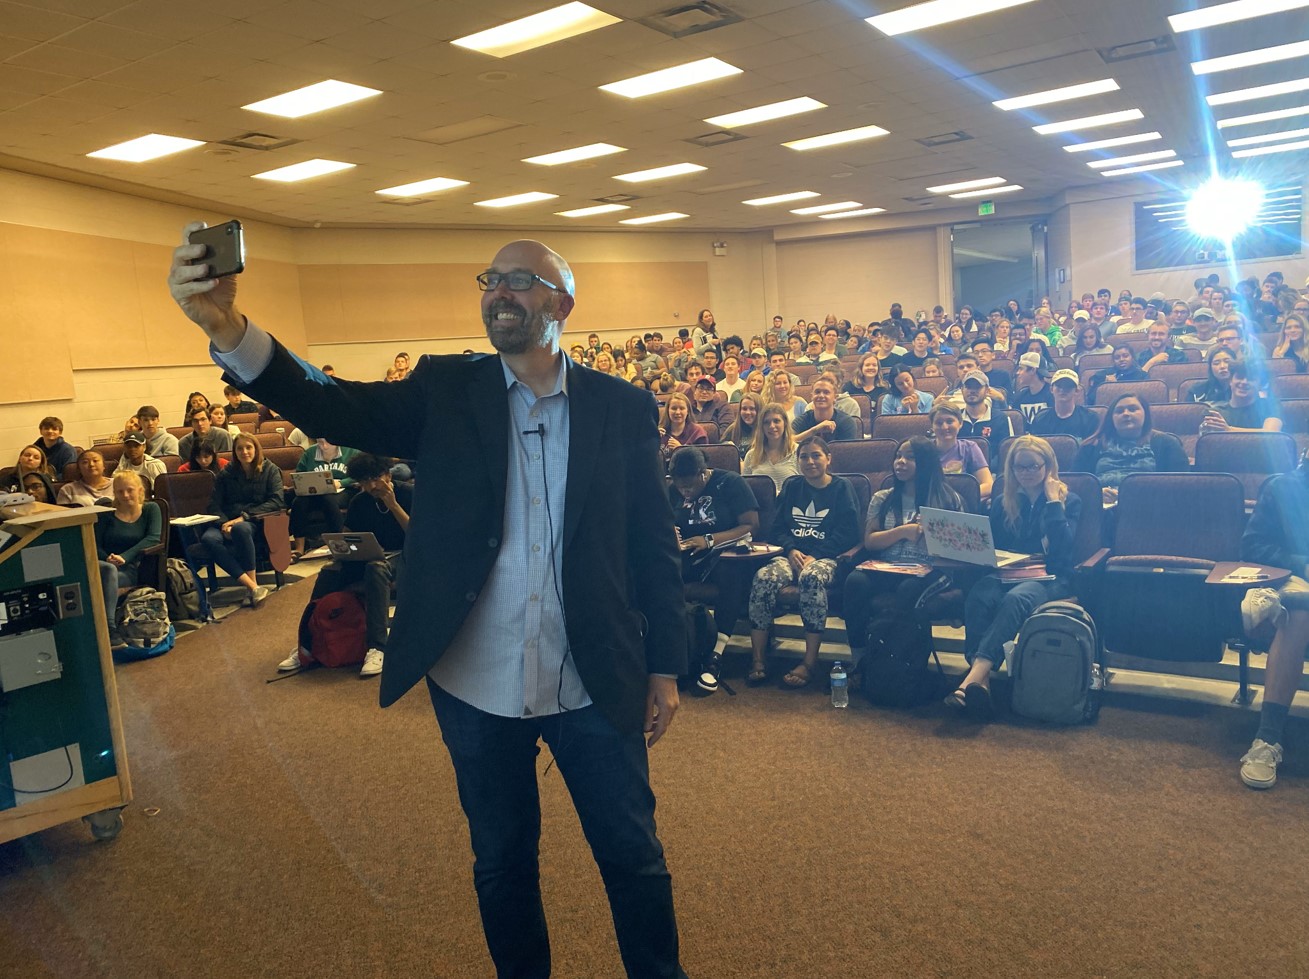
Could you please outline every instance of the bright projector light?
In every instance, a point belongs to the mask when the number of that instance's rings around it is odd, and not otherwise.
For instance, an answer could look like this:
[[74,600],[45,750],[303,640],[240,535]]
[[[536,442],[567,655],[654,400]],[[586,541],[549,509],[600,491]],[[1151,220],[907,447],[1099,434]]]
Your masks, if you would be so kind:
[[1201,238],[1230,241],[1246,230],[1254,220],[1264,202],[1264,188],[1253,180],[1216,178],[1206,183],[1193,192],[1186,206],[1187,226]]

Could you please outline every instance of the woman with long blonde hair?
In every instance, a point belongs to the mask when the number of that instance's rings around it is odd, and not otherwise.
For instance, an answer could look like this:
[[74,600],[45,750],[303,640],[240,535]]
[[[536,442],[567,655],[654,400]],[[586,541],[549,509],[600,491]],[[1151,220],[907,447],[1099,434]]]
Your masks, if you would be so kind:
[[971,719],[983,721],[993,716],[989,686],[991,674],[1004,658],[1004,644],[1014,638],[1029,614],[1042,603],[1069,596],[1074,565],[1073,547],[1081,512],[1081,499],[1060,480],[1056,456],[1048,443],[1037,436],[1025,435],[1015,439],[1006,458],[1003,473],[993,489],[990,522],[995,548],[1029,554],[1043,561],[1046,573],[1052,580],[1022,580],[1016,584],[1004,581],[996,574],[985,577],[969,591],[965,605],[965,655],[971,667],[958,688],[946,698],[946,704],[965,712]]
[[773,479],[776,489],[780,492],[782,485],[789,476],[800,475],[795,450],[795,442],[788,413],[782,405],[768,404],[759,415],[755,428],[752,445],[742,462],[742,475],[766,475]]
[[1309,362],[1309,349],[1306,344],[1306,334],[1309,328],[1303,315],[1293,312],[1285,316],[1279,340],[1272,353],[1273,358],[1287,358],[1296,363],[1296,373],[1304,373]]
[[766,403],[779,405],[785,410],[792,421],[800,417],[810,407],[805,401],[795,395],[790,375],[787,371],[776,371],[767,376],[764,387],[763,396]]

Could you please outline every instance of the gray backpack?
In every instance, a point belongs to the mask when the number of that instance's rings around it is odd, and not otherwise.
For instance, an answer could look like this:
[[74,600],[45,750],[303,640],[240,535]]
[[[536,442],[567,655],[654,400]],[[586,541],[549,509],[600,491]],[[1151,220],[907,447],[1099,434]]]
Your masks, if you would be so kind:
[[1015,713],[1037,720],[1058,724],[1074,724],[1093,721],[1099,712],[1102,652],[1095,623],[1083,608],[1070,602],[1052,601],[1040,605],[1026,620],[1020,630],[1012,661],[1012,707]]
[[117,628],[123,639],[132,644],[146,646],[152,646],[166,637],[171,625],[168,614],[166,597],[163,592],[147,587],[138,587],[129,592],[117,609]]

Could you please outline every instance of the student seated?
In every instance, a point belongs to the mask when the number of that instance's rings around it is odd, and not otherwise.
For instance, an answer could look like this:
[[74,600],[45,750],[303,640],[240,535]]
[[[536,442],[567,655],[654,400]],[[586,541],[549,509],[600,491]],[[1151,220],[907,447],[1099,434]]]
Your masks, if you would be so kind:
[[[403,566],[403,550],[412,508],[412,488],[393,483],[390,471],[391,461],[368,453],[355,453],[346,463],[347,476],[360,490],[351,502],[345,516],[345,527],[351,533],[372,533],[386,553],[385,559],[374,561],[340,561],[331,563],[317,574],[310,601],[333,592],[349,589],[363,590],[368,648],[360,673],[361,677],[374,676],[382,672],[388,633],[391,588]],[[307,660],[298,647],[277,666],[279,671],[286,672],[299,669]]]
[[[889,562],[930,564],[918,513],[922,507],[959,511],[964,510],[962,499],[945,483],[939,451],[926,436],[915,436],[900,443],[893,462],[894,486],[874,493],[865,516],[863,547],[873,558]],[[845,581],[843,611],[853,661],[857,664],[867,650],[870,623],[877,612],[892,608],[903,611],[911,610],[926,588],[940,584],[941,575],[931,574],[922,577],[854,568]]]
[[1150,406],[1136,395],[1128,393],[1120,395],[1110,406],[1095,434],[1082,443],[1075,458],[1073,471],[1091,473],[1097,476],[1103,489],[1103,502],[1107,507],[1117,502],[1118,488],[1125,476],[1134,472],[1187,472],[1190,468],[1189,461],[1178,440],[1168,434],[1153,432]]
[[140,560],[144,551],[161,542],[162,518],[158,504],[146,501],[146,486],[140,474],[130,471],[117,471],[112,480],[114,511],[99,513],[94,530],[104,606],[109,620],[111,639],[115,646],[123,644],[117,635],[115,611],[119,597],[137,586]]
[[729,412],[726,399],[720,396],[716,389],[716,380],[707,374],[702,374],[692,383],[691,387],[689,420],[699,425],[703,423],[711,423],[717,426],[720,430],[730,424]]
[[891,379],[891,392],[882,397],[878,413],[886,415],[928,414],[933,404],[933,397],[930,393],[917,390],[915,380],[909,368],[901,366],[896,368]]
[[1149,379],[1148,375],[1140,368],[1135,359],[1132,347],[1124,342],[1113,347],[1111,366],[1095,373],[1089,383],[1089,395],[1094,400],[1096,391],[1101,384],[1109,382],[1125,382],[1144,381]]
[[267,597],[269,589],[258,584],[254,573],[256,565],[255,535],[259,530],[258,516],[284,509],[282,474],[277,466],[263,457],[262,448],[251,435],[244,433],[235,439],[233,462],[216,477],[208,511],[222,519],[219,524],[209,524],[200,539],[210,559],[247,589],[249,606],[257,608]]
[[737,417],[729,427],[720,434],[720,441],[736,445],[739,456],[743,461],[752,446],[760,415],[766,403],[760,396],[747,392],[739,402]]
[[190,425],[193,414],[196,408],[203,408],[207,410],[211,405],[208,398],[202,392],[194,391],[188,395],[187,404],[180,425]]
[[1201,434],[1212,432],[1279,432],[1282,428],[1282,421],[1279,415],[1280,408],[1274,399],[1259,397],[1258,381],[1254,372],[1248,364],[1239,361],[1232,364],[1230,370],[1230,395],[1228,400],[1210,405],[1200,427]]
[[774,481],[776,491],[780,492],[787,479],[800,473],[795,450],[795,440],[791,430],[791,424],[786,410],[781,405],[768,405],[761,412],[755,427],[752,445],[742,461],[742,475],[767,475]]
[[669,395],[666,403],[660,414],[658,431],[662,448],[667,452],[671,452],[685,445],[708,443],[708,436],[704,429],[691,418],[691,405],[685,395],[674,393]]
[[1241,540],[1241,559],[1293,571],[1294,575],[1276,592],[1270,589],[1253,589],[1241,606],[1248,636],[1257,643],[1266,643],[1271,632],[1259,726],[1250,749],[1241,759],[1240,776],[1245,785],[1255,789],[1271,789],[1277,780],[1277,766],[1283,759],[1283,730],[1292,701],[1301,681],[1309,638],[1309,521],[1309,457],[1305,457],[1294,472],[1276,476],[1263,488]]
[[[179,455],[178,440],[162,426],[158,409],[151,405],[142,405],[138,410],[136,416],[142,433],[145,437],[145,452],[156,459],[166,455]],[[124,442],[128,441],[125,433]]]
[[745,571],[733,562],[720,560],[715,548],[760,531],[757,500],[744,479],[737,473],[709,468],[702,452],[691,445],[674,451],[670,466],[671,485],[668,493],[682,552],[683,582],[710,582],[718,587],[713,609],[717,633],[714,650],[705,662],[689,664],[698,688],[711,693],[718,690],[722,654],[744,609],[748,580]]
[[935,404],[929,413],[929,422],[932,433],[932,441],[938,454],[942,471],[949,473],[968,473],[978,480],[982,502],[989,500],[993,479],[986,452],[975,440],[959,438],[963,416],[961,411],[953,404],[943,401]]
[[228,416],[258,412],[259,405],[244,398],[243,394],[234,386],[229,384],[224,387],[224,396],[226,401]]
[[809,405],[802,399],[796,396],[790,374],[786,372],[778,372],[767,377],[763,394],[764,403],[780,405],[786,412],[788,416],[793,422],[798,419],[809,409]]
[[971,667],[958,688],[946,697],[946,705],[965,711],[971,719],[983,721],[993,716],[989,687],[991,672],[1003,662],[1005,642],[1013,640],[1028,615],[1040,604],[1071,595],[1074,538],[1081,513],[1081,500],[1059,480],[1058,464],[1050,445],[1041,438],[1024,434],[1014,442],[1006,458],[1003,474],[993,490],[990,522],[995,548],[1042,556],[1053,581],[1028,580],[1006,585],[996,574],[986,576],[969,591],[965,603],[965,656]]
[[178,443],[178,454],[184,458],[190,458],[192,444],[201,438],[210,438],[219,452],[231,452],[231,436],[225,427],[215,427],[211,418],[209,408],[198,406],[193,410],[189,423],[193,431],[181,437]]
[[148,495],[152,495],[154,480],[166,471],[166,466],[162,461],[147,453],[146,446],[146,435],[142,432],[129,432],[123,437],[124,451],[117,464],[116,471],[130,471],[140,474],[146,485]]
[[304,451],[296,468],[297,472],[326,471],[332,476],[335,489],[334,493],[309,496],[294,495],[290,507],[290,532],[293,539],[292,558],[296,562],[304,555],[307,533],[320,520],[322,530],[332,533],[340,533],[344,526],[344,514],[354,495],[354,482],[348,475],[348,463],[359,451],[355,449],[337,446],[319,437]]
[[40,421],[39,426],[40,437],[31,445],[42,450],[54,474],[62,474],[64,467],[76,460],[76,448],[63,439],[64,424],[57,416],[47,416]]
[[1193,402],[1215,404],[1228,401],[1231,396],[1231,368],[1237,361],[1235,354],[1225,347],[1215,346],[1207,355],[1207,376],[1205,384],[1191,390],[1190,395]]
[[191,446],[188,458],[179,466],[178,473],[195,472],[206,470],[217,476],[222,469],[226,468],[229,463],[227,458],[219,456],[212,440],[206,437],[194,440]]
[[25,477],[30,474],[42,474],[51,480],[57,476],[51,467],[43,450],[38,445],[25,446],[20,452],[15,466],[0,473],[0,492],[27,492],[23,488]]
[[1055,372],[1050,383],[1054,406],[1042,410],[1027,426],[1029,434],[1044,436],[1060,434],[1073,436],[1080,441],[1093,435],[1099,427],[1099,420],[1095,413],[1077,402],[1077,394],[1080,389],[1080,380],[1076,370],[1062,369]]
[[829,377],[820,375],[811,386],[812,404],[792,424],[797,443],[810,436],[819,436],[826,440],[850,440],[859,438],[858,424],[851,415],[836,410],[836,402],[838,385]]
[[105,474],[105,466],[103,457],[100,452],[94,449],[86,449],[77,458],[79,478],[62,486],[57,495],[57,504],[62,505],[89,506],[112,496],[112,481]]
[[746,680],[753,685],[767,680],[765,661],[769,630],[773,621],[778,596],[782,588],[795,582],[800,588],[800,614],[804,623],[805,651],[803,662],[786,674],[783,681],[789,688],[803,688],[812,681],[828,611],[828,589],[836,583],[839,557],[860,545],[860,517],[854,489],[846,478],[830,475],[831,450],[822,436],[808,436],[800,442],[797,454],[802,477],[788,480],[778,498],[776,516],[767,540],[782,547],[784,552],[756,572],[749,595],[749,616],[751,623],[752,666]]
[[43,472],[30,472],[22,477],[21,491],[33,497],[35,502],[54,505],[56,501],[56,493],[54,489],[52,480]]
[[222,404],[214,404],[210,406],[209,413],[212,429],[225,431],[232,439],[242,431],[238,426],[229,424],[227,416],[228,412],[226,406]]

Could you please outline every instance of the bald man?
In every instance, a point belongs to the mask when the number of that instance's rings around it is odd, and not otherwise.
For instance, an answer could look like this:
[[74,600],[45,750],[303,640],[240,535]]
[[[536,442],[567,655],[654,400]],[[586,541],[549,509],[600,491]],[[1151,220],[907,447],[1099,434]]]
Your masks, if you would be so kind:
[[537,241],[521,240],[505,245],[478,279],[484,328],[497,356],[422,357],[403,384],[349,381],[326,375],[294,355],[237,310],[235,277],[205,281],[204,247],[188,243],[199,223],[188,225],[169,272],[170,291],[181,308],[210,338],[212,355],[231,383],[336,444],[420,462],[413,510],[379,695],[384,708],[424,680],[453,766],[474,852],[474,880],[488,949],[499,977],[544,977],[550,974],[550,950],[539,882],[538,740],[546,741],[564,778],[607,888],[622,960],[629,977],[681,977],[671,881],[656,832],[646,753],[668,730],[679,704],[675,678],[688,670],[682,592],[672,515],[664,489],[654,399],[621,380],[574,365],[559,349],[560,334],[576,300],[573,275],[564,259]]

